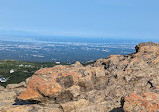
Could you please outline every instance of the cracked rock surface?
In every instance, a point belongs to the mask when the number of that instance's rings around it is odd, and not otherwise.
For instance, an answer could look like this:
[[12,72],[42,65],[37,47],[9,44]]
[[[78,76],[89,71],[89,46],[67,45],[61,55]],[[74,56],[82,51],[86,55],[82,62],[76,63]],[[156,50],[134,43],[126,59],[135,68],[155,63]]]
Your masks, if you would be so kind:
[[[58,65],[52,68],[44,68],[37,71],[32,77],[27,80],[27,85],[23,84],[12,85],[8,85],[8,88],[0,87],[0,92],[14,92],[9,94],[10,100],[5,108],[0,108],[2,112],[68,112],[121,112],[125,110],[127,112],[131,112],[136,111],[141,112],[145,109],[145,111],[149,111],[154,110],[151,108],[155,108],[154,112],[159,109],[159,103],[157,99],[159,98],[159,44],[157,43],[147,42],[149,43],[142,43],[138,44],[135,48],[137,52],[127,55],[111,55],[105,59],[98,59],[95,63],[90,65],[84,66],[78,62],[72,65]],[[21,102],[33,103],[35,104],[17,105],[10,105],[14,103],[15,99],[16,99],[17,104]],[[153,98],[153,102],[149,101]],[[135,111],[133,108],[133,107],[137,109]],[[9,98],[6,96],[8,98],[2,97],[5,99]],[[138,101],[136,104],[136,100]]]

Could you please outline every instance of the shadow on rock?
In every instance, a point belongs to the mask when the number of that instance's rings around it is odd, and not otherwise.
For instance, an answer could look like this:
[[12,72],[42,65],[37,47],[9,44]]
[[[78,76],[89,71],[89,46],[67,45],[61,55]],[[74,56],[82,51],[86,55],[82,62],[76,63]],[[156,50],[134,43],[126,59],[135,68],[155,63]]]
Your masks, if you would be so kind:
[[121,107],[117,108],[115,108],[109,112],[124,112],[123,108]]
[[33,104],[37,104],[41,102],[35,100],[27,101],[20,100],[16,99],[14,104],[12,105],[24,105]]

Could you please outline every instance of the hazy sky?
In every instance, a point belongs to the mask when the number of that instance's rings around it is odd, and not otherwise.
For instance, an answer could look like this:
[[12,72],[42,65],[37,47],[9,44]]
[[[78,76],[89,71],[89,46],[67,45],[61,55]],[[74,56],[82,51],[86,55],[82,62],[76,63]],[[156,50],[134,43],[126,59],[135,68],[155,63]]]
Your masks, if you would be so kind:
[[26,36],[28,32],[31,35],[39,35],[62,36],[85,37],[97,37],[120,38],[149,38],[155,39],[159,38],[159,0],[0,0],[0,35],[7,34],[11,36],[13,35],[11,34],[22,35]]

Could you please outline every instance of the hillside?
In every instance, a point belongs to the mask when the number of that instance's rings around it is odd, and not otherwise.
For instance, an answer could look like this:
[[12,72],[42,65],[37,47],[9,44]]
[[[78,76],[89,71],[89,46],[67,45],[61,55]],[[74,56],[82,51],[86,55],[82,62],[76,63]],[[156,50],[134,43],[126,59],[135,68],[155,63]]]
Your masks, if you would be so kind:
[[135,48],[136,52],[128,55],[111,55],[105,59],[100,59],[90,65],[83,66],[80,62],[70,65],[59,65],[49,68],[43,68],[35,72],[33,76],[26,80],[26,81],[19,84],[13,84],[9,85],[5,88],[1,87],[0,92],[1,95],[0,100],[2,100],[0,105],[0,109],[4,112],[43,112],[41,111],[50,112],[124,112],[155,112],[159,111],[159,76],[158,72],[159,66],[159,44],[157,43],[147,42],[149,43],[142,43],[138,44]]
[[27,62],[12,60],[4,60],[0,61],[0,78],[4,78],[6,79],[5,81],[7,82],[0,82],[0,85],[5,86],[9,84],[19,83],[26,80],[27,78],[32,76],[34,73],[35,72],[41,68],[50,67],[52,67],[56,65],[56,63],[41,63],[31,62]]

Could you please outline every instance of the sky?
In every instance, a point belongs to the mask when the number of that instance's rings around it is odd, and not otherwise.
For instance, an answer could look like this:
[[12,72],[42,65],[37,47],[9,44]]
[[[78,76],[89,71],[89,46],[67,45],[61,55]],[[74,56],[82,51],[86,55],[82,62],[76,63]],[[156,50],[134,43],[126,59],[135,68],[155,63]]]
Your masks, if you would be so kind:
[[64,37],[87,37],[92,38],[96,37],[111,38],[115,39],[119,38],[147,39],[159,39],[159,0],[0,0],[0,37],[5,37],[5,36],[9,37],[18,36],[23,37],[39,36],[40,38],[44,38],[48,36],[57,37],[63,36]]

